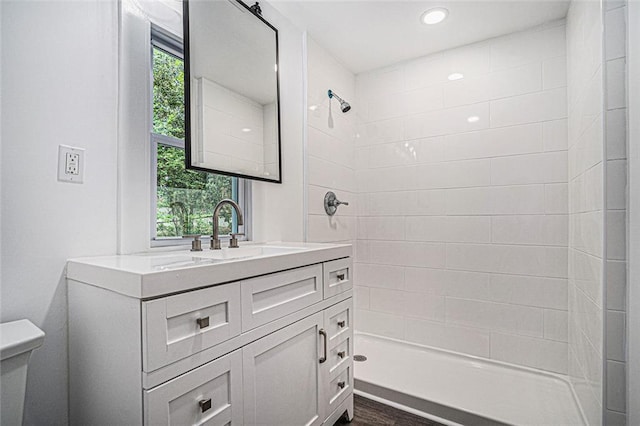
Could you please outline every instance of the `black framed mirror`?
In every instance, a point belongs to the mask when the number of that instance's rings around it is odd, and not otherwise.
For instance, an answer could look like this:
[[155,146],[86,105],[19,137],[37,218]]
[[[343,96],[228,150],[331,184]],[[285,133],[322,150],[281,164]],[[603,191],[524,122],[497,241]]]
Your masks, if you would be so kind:
[[281,183],[280,107],[278,57],[278,30],[261,16],[259,5],[249,6],[239,0],[183,0],[185,78],[185,143],[187,168],[250,179]]

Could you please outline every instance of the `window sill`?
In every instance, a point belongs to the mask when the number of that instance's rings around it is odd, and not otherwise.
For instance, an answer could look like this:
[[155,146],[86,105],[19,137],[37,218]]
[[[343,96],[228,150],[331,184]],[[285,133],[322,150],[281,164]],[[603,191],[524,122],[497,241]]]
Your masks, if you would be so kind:
[[[179,237],[166,237],[162,238],[152,239],[150,242],[150,249],[161,248],[188,249],[192,246],[191,245],[192,238],[188,237],[181,238]],[[210,246],[211,236],[203,236],[199,239],[203,242],[202,243],[203,248]],[[227,235],[220,235],[220,242],[228,242],[231,236]],[[241,242],[247,242],[251,240],[243,236],[237,240]]]

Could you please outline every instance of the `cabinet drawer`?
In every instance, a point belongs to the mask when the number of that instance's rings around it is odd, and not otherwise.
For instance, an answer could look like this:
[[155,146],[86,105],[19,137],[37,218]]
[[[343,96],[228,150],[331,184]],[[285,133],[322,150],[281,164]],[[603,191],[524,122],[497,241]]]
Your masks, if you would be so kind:
[[213,346],[240,334],[241,330],[240,295],[240,283],[236,282],[159,299],[143,303],[143,366],[145,371],[149,372]]
[[305,267],[242,281],[241,286],[242,312],[242,331],[246,331],[280,318],[318,302],[322,301],[322,264]]
[[329,382],[327,399],[326,401],[329,413],[333,412],[336,408],[348,395],[352,393],[353,385],[352,366],[347,366]]
[[324,311],[326,329],[328,336],[328,344],[330,348],[333,348],[337,343],[342,341],[345,336],[353,336],[352,299],[349,299],[332,306]]
[[229,354],[206,364],[155,388],[144,392],[145,420],[145,425],[199,425],[203,424],[220,426],[229,425],[243,425],[242,394],[242,353],[240,349]]
[[332,380],[348,365],[352,365],[353,343],[353,338],[350,336],[343,336],[344,338],[341,342],[337,342],[334,347],[330,348],[327,356],[330,380]]
[[323,266],[324,290],[324,298],[327,298],[343,292],[353,287],[352,273],[353,269],[351,258],[345,258],[324,263]]

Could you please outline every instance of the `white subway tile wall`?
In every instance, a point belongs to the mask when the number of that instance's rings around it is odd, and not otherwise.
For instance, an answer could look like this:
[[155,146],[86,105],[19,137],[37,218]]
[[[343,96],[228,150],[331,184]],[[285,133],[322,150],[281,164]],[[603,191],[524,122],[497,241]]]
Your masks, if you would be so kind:
[[626,60],[626,1],[614,1],[606,0],[605,4],[604,21],[604,51],[606,67],[605,89],[606,97],[605,109],[606,201],[606,284],[605,329],[606,384],[605,389],[606,416],[608,425],[626,425],[626,310],[625,306],[626,282],[626,197],[627,188],[626,133],[627,114],[625,94],[626,90],[625,78]]
[[[356,261],[357,330],[566,374],[568,347],[567,249],[569,232],[567,183],[569,174],[565,34],[564,20],[552,25],[489,40],[357,76],[354,107],[358,118],[356,145],[355,178],[358,199]],[[447,76],[455,71],[464,75],[462,80],[449,81]]]
[[[307,133],[306,162],[307,226],[306,239],[310,242],[355,242],[358,201],[355,169],[357,160],[355,148],[357,103],[355,101],[355,76],[340,64],[325,50],[312,39],[307,38],[307,66],[308,70],[307,105],[308,126]],[[349,205],[341,205],[334,216],[328,216],[325,212],[323,202],[326,191],[333,191],[340,200],[349,202]],[[329,100],[327,92],[330,89],[352,104],[353,109],[344,115],[341,111],[339,103],[335,99]],[[368,305],[369,293],[359,289],[356,293],[356,303]]]
[[[208,133],[203,142],[202,162],[209,164],[226,164],[233,171],[244,173],[248,172],[261,174],[270,168],[265,169],[265,146],[275,144],[275,134],[268,136],[264,129],[271,123],[275,121],[275,110],[268,105],[264,106],[238,93],[234,92],[203,77],[199,79],[196,88],[198,101],[204,105],[203,112],[203,124]],[[242,130],[249,128],[248,132]]]

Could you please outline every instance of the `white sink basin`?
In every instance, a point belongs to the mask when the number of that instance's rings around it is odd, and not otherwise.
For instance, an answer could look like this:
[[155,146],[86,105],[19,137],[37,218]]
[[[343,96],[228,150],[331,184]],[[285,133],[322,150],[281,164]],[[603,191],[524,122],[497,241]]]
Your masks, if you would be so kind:
[[143,256],[148,258],[151,266],[156,270],[169,270],[228,262],[236,260],[249,260],[253,258],[259,258],[289,254],[302,252],[310,249],[303,247],[295,247],[272,245],[247,245],[236,248],[230,248],[226,247],[219,250],[212,250],[205,248],[201,251],[177,251],[161,253],[143,253],[138,255]]
[[227,260],[242,259],[256,257],[272,256],[299,252],[306,249],[298,247],[274,246],[263,245],[261,246],[243,246],[236,248],[223,248],[219,250],[215,250],[205,249],[201,252],[192,252],[190,256],[205,259]]

